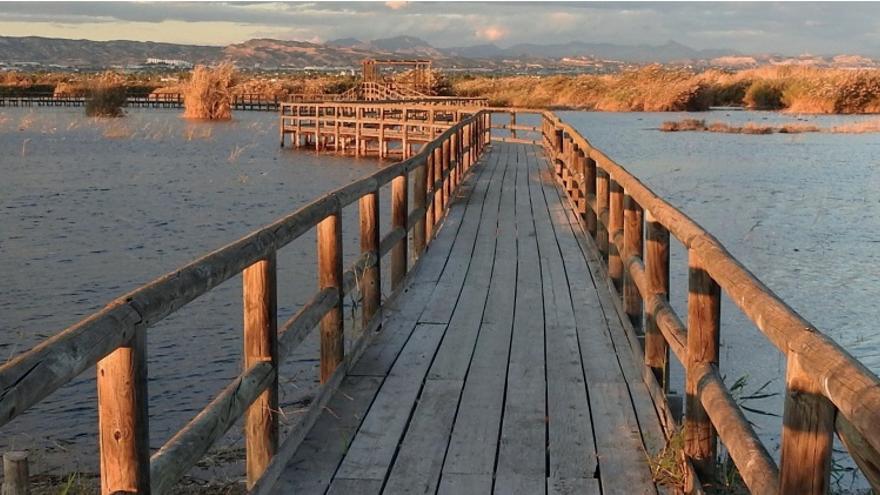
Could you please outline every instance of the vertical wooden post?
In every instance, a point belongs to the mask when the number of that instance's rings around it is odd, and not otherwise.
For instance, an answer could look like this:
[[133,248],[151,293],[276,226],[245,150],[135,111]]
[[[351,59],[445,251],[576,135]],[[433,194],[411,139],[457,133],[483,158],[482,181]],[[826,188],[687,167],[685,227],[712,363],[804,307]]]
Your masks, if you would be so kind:
[[616,181],[612,179],[609,185],[609,204],[608,227],[608,274],[617,289],[621,290],[622,277],[623,273],[621,254],[615,241],[616,234],[622,231],[623,227],[623,192],[622,188]]
[[587,192],[588,185],[586,167],[586,163],[587,159],[583,150],[576,145],[575,162],[575,169],[578,175],[578,189],[577,193],[578,201],[578,212],[583,219],[586,220],[586,216],[589,210]]
[[[413,170],[413,209],[417,210],[425,207],[427,197],[426,190],[426,174],[427,164],[423,164]],[[425,232],[426,224],[424,215],[420,215],[416,221],[412,231],[412,251],[411,255],[414,261],[419,258],[424,250],[426,241]]]
[[453,191],[456,189],[461,180],[460,173],[459,160],[458,145],[457,134],[453,133],[450,137],[449,142],[450,157],[452,168],[452,175],[453,179],[452,186]]
[[3,468],[4,476],[2,488],[2,495],[27,495],[30,493],[29,484],[29,474],[28,457],[27,452],[21,451],[13,451],[3,454]]
[[[646,232],[645,267],[648,290],[645,300],[654,294],[667,302],[669,298],[669,231],[655,220],[650,211],[645,211]],[[645,314],[645,364],[651,369],[664,392],[669,391],[668,375],[669,349],[666,341],[658,327],[653,313],[649,312]]]
[[516,112],[511,110],[510,115],[510,119],[509,123],[511,128],[510,130],[511,134],[511,137],[515,139],[517,138],[517,132],[515,128],[517,124],[516,123]]
[[[610,216],[609,211],[609,177],[606,171],[597,168],[596,177],[596,183],[597,197],[596,201],[597,207],[597,218],[602,219],[602,224],[597,226],[596,238],[597,242],[597,246],[601,254],[607,259],[609,253],[608,242],[608,221]],[[604,219],[600,218],[604,216]]]
[[444,210],[447,208],[451,197],[452,189],[452,172],[450,168],[451,161],[450,158],[450,144],[449,140],[444,140],[441,145],[442,166],[443,174],[447,176],[443,180],[443,204]]
[[631,257],[643,258],[643,210],[630,195],[625,195],[623,258],[623,298],[624,308],[637,334],[642,334],[642,299],[637,287],[629,274],[628,263]]
[[244,370],[260,362],[269,362],[273,364],[274,369],[272,382],[248,408],[245,417],[246,457],[247,484],[250,489],[260,478],[277,450],[278,440],[277,323],[277,302],[276,257],[273,253],[265,259],[259,261],[243,270]]
[[595,239],[597,234],[597,213],[590,205],[590,198],[592,197],[594,201],[593,206],[598,209],[597,190],[597,171],[596,163],[593,159],[589,157],[589,150],[585,150],[584,169],[584,190],[586,206],[585,209],[585,220],[589,234]]
[[375,265],[365,268],[360,285],[363,302],[362,317],[362,326],[365,330],[369,325],[381,305],[381,275],[380,250],[379,204],[378,191],[363,195],[359,200],[360,218],[360,241],[362,253],[373,253],[375,257]]
[[434,175],[433,173],[434,195],[434,225],[437,225],[440,221],[445,210],[444,190],[442,182],[443,172],[443,166],[442,147],[439,146],[433,150]]
[[432,239],[434,230],[434,210],[436,206],[433,200],[433,187],[434,169],[435,165],[433,156],[433,152],[427,153],[425,168],[425,185],[427,198],[431,198],[431,202],[426,206],[425,221],[425,241],[426,245],[430,243]]
[[702,267],[695,251],[689,249],[689,278],[687,337],[688,353],[685,384],[686,394],[685,427],[685,452],[691,459],[701,479],[713,479],[716,449],[716,432],[698,396],[696,374],[697,366],[703,364],[718,364],[720,331],[720,288]]
[[[391,213],[392,221],[392,228],[402,228],[405,232],[407,229],[408,205],[408,193],[407,188],[408,178],[405,172],[404,174],[396,177],[392,180]],[[392,289],[397,289],[403,281],[407,271],[407,236],[404,236],[401,240],[396,243],[392,249],[391,254],[391,277]]]
[[779,493],[783,495],[824,495],[829,492],[835,415],[835,408],[823,394],[821,385],[802,364],[800,356],[796,349],[792,347],[787,354],[786,391],[784,409]]
[[318,285],[319,291],[330,288],[337,289],[336,304],[321,320],[320,371],[320,382],[325,383],[344,359],[343,280],[342,257],[342,237],[340,213],[338,209],[334,214],[328,216],[317,225]]
[[101,492],[106,495],[119,492],[150,493],[149,456],[148,398],[146,348],[146,328],[138,328],[129,342],[120,347],[97,363],[97,382],[101,483]]

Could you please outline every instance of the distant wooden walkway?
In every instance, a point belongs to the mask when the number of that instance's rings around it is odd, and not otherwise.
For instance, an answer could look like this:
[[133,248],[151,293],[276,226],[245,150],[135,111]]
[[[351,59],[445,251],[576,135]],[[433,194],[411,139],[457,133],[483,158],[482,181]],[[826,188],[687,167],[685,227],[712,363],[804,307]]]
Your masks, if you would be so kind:
[[664,442],[660,425],[607,289],[594,283],[594,262],[580,244],[582,232],[556,185],[541,147],[495,143],[453,203],[440,232],[409,279],[404,294],[386,308],[382,331],[344,380],[276,484],[274,493],[427,493],[456,494],[483,493],[601,493],[641,493],[655,493],[644,445]]

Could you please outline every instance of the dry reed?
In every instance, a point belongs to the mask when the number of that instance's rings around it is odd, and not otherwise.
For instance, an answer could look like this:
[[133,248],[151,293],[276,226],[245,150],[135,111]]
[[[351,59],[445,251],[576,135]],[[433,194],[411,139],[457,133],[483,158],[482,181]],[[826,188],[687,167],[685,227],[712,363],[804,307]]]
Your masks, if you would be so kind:
[[213,68],[200,65],[193,70],[191,80],[182,87],[185,109],[183,117],[193,119],[218,120],[226,120],[231,119],[231,107],[233,94],[232,89],[235,83],[235,69],[231,63],[225,63]]

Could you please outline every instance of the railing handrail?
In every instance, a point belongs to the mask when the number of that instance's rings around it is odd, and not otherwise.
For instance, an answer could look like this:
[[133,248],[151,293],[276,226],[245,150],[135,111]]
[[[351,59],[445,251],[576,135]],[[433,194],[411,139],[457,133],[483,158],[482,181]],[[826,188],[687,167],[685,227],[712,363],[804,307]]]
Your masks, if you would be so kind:
[[[377,266],[382,254],[392,251],[392,283],[396,288],[406,271],[406,252],[407,232],[420,225],[430,224],[445,207],[449,188],[456,185],[461,173],[474,161],[488,139],[488,112],[476,112],[466,116],[423,146],[415,155],[330,192],[284,217],[112,301],[103,308],[0,366],[0,426],[4,425],[92,366],[99,364],[99,403],[104,372],[100,364],[128,345],[137,352],[146,352],[137,341],[146,329],[233,276],[269,262],[273,273],[276,251],[317,226],[320,239],[341,244],[341,237],[321,226],[328,222],[338,226],[338,216],[344,207],[373,196],[373,213],[377,214],[376,194],[382,186],[392,183],[394,228],[368,251],[331,286],[321,287],[304,308],[287,322],[277,336],[280,357],[289,352],[332,309],[341,310],[342,295],[359,285],[358,276],[371,266]],[[270,374],[277,373],[277,366],[258,363],[248,368],[194,419],[152,456],[151,467],[155,492],[169,488],[244,411],[269,385]],[[423,173],[414,175],[416,194],[422,188],[421,205],[416,198],[412,212],[407,212],[406,185],[399,182],[414,171]],[[102,459],[102,491],[111,490],[104,484],[107,473]],[[322,382],[337,376],[325,373],[322,351]],[[115,452],[117,456],[137,456],[131,452]],[[319,246],[319,269],[325,255]],[[441,193],[442,203],[434,204],[436,194]],[[372,218],[375,231],[378,237],[378,219]],[[99,404],[99,417],[104,417],[103,405]],[[425,172],[430,166],[435,170],[425,178]],[[335,249],[336,254],[341,264],[341,250]],[[374,294],[376,306],[380,305],[379,298]],[[128,489],[141,491],[141,485]],[[116,409],[107,414],[121,414]],[[249,481],[252,474],[249,460]],[[144,470],[126,466],[133,471]],[[414,241],[414,250],[420,252]]]
[[[667,301],[669,289],[656,288],[649,278],[656,275],[646,265],[641,228],[664,230],[679,240],[689,251],[693,270],[704,271],[708,286],[716,284],[776,347],[789,358],[785,421],[788,432],[803,421],[830,422],[847,445],[857,445],[861,449],[849,452],[876,490],[879,485],[878,463],[880,448],[880,378],[789,306],[730,254],[720,242],[687,215],[663,199],[624,168],[595,147],[574,128],[550,111],[538,109],[488,108],[492,112],[537,114],[542,118],[543,127],[538,131],[551,158],[565,168],[560,174],[577,187],[569,185],[581,207],[581,220],[596,237],[598,250],[609,259],[609,275],[620,287],[624,310],[630,314],[634,300],[627,292],[633,290],[645,307],[637,307],[631,316],[652,318],[667,344],[687,369],[690,361],[697,400],[729,402],[725,405],[712,405],[717,410],[733,407],[731,421],[743,447],[732,454],[750,488],[760,492],[775,486],[776,477],[781,476],[781,492],[797,491],[810,482],[809,475],[797,470],[803,451],[795,451],[795,439],[786,443],[786,437],[797,433],[784,433],[783,445],[789,445],[791,461],[783,460],[782,475],[774,474],[776,467],[751,430],[720,378],[716,361],[699,362],[690,357],[688,332]],[[810,394],[822,395],[834,408],[827,413],[820,399],[809,404],[819,419],[806,420],[794,412]],[[708,324],[717,346],[718,323],[696,320],[688,324]],[[609,186],[617,186],[617,204],[608,205]],[[718,317],[718,297],[714,309],[702,308]],[[641,219],[642,210],[658,228]],[[596,189],[602,179],[606,181],[603,193]],[[730,430],[722,433],[722,440],[733,435]],[[668,244],[665,278],[668,285]],[[829,443],[826,451],[819,454],[831,456]],[[841,412],[835,424],[834,410]],[[602,249],[603,235],[608,248]],[[817,469],[826,476],[829,470]],[[812,432],[821,438],[822,431]]]

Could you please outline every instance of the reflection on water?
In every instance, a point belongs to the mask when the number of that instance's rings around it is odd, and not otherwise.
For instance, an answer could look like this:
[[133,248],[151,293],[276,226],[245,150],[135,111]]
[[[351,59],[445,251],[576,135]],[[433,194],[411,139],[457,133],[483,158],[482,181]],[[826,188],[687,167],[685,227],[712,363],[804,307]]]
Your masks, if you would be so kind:
[[[189,123],[179,118],[179,111],[136,110],[123,119],[99,121],[82,118],[82,109],[6,109],[0,112],[0,270],[4,277],[0,289],[0,357],[5,360],[82,318],[117,296],[280,217],[324,193],[377,170],[382,164],[372,159],[357,160],[279,149],[276,114],[239,112],[231,123]],[[241,294],[240,277],[235,277],[149,331],[151,445],[157,449],[240,371]],[[3,446],[39,446],[36,469],[95,470],[96,424],[93,370],[87,372],[3,429]],[[279,252],[279,317],[289,317],[315,289],[314,235],[307,235]],[[282,378],[282,401],[295,406],[314,382],[313,362],[318,353],[308,348]],[[346,264],[358,254],[356,207],[342,214],[346,238]]]

